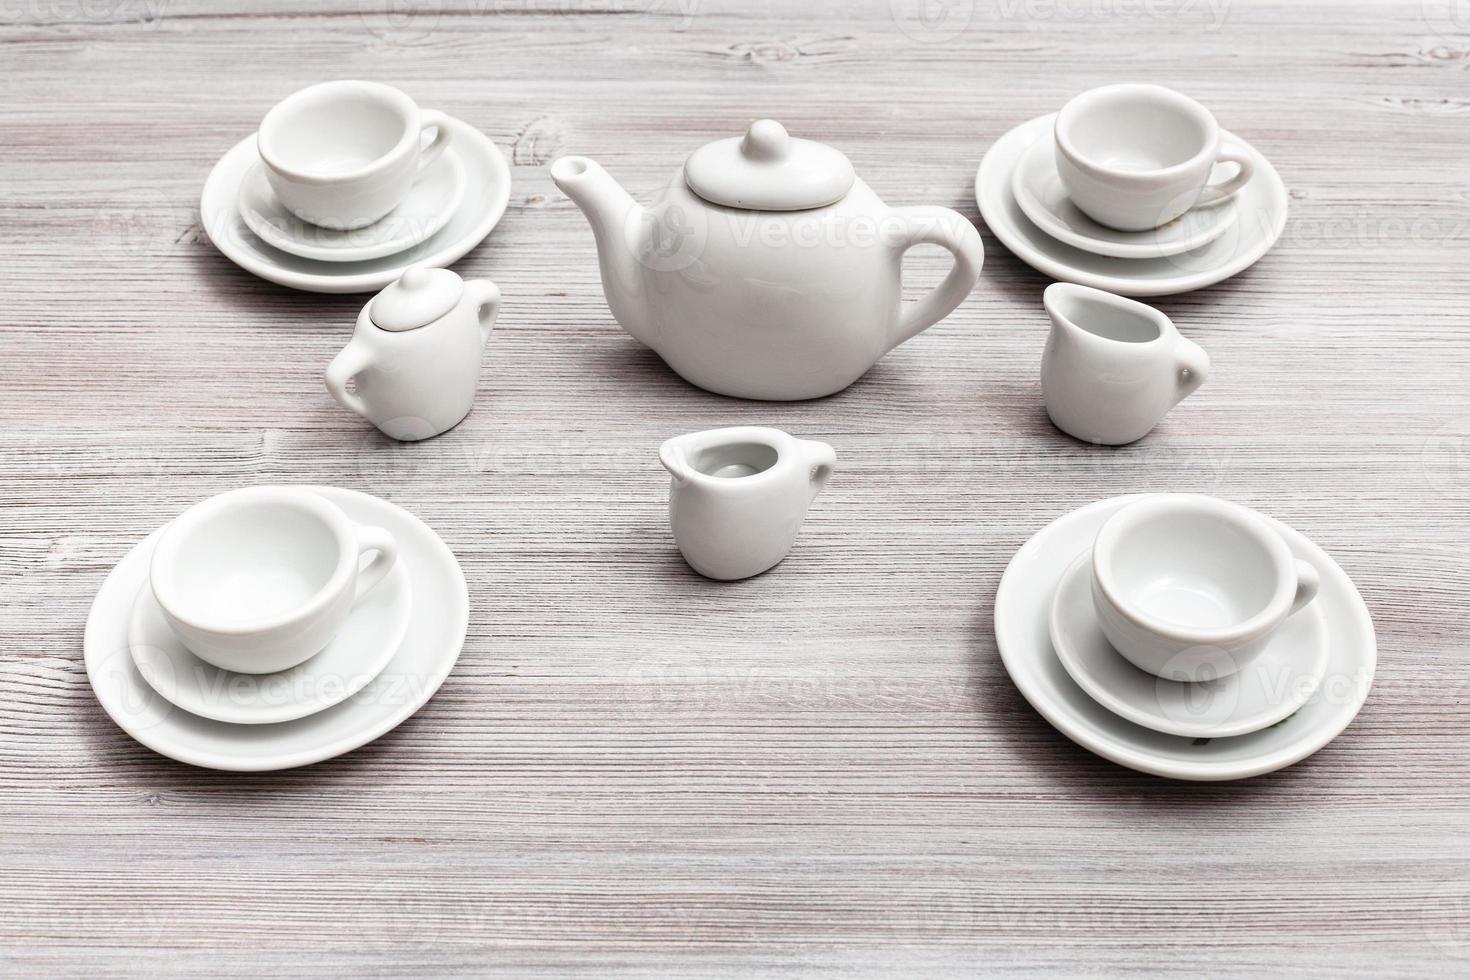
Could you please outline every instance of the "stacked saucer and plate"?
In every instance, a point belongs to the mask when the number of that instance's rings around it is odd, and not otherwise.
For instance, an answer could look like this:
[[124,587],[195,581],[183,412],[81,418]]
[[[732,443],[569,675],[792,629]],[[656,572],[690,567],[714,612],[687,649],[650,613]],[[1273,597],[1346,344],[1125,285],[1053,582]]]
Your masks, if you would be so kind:
[[1292,528],[1244,506],[1197,494],[1144,494],[1101,500],[1062,517],[1033,536],[1011,560],[996,592],[995,631],[1003,664],[1027,701],[1070,739],[1113,762],[1156,775],[1189,780],[1225,780],[1259,775],[1291,765],[1322,748],[1351,722],[1366,699],[1376,665],[1376,639],[1367,608],[1348,576],[1327,553]]
[[415,266],[444,267],[460,258],[489,234],[506,210],[511,179],[504,158],[488,137],[464,122],[434,110],[421,110],[407,95],[391,86],[363,81],[333,81],[305,88],[270,109],[257,133],[241,141],[218,162],[205,183],[200,205],[203,228],[222,253],[246,270],[281,285],[314,292],[347,293],[381,289]]
[[1154,84],[1120,84],[1091,90],[1071,100],[1061,111],[1036,118],[1007,132],[986,152],[976,177],[976,198],[983,219],[996,237],[1027,264],[1057,279],[1131,296],[1160,296],[1200,289],[1239,273],[1262,257],[1279,239],[1286,222],[1287,196],[1283,181],[1264,156],[1243,139],[1219,127],[1207,109],[1185,95]]
[[84,638],[84,664],[96,695],[109,716],[134,739],[165,756],[202,767],[244,771],[287,769],[331,758],[378,738],[414,713],[434,694],[457,660],[468,626],[468,591],[459,563],[438,535],[407,511],[368,494],[328,487],[261,486],[231,491],[199,503],[133,548],[105,579],[89,615]]

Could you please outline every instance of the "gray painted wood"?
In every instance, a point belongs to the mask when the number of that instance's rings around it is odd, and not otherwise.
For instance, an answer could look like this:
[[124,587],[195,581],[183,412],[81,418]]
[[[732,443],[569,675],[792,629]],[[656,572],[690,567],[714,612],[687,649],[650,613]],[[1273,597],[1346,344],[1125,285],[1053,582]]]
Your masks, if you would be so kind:
[[[1451,3],[958,2],[956,20],[915,21],[916,4],[575,0],[389,4],[174,0],[18,0],[0,5],[0,254],[5,258],[0,340],[0,965],[6,974],[586,974],[1019,975],[1345,973],[1414,977],[1470,970],[1467,675],[1470,412],[1465,380],[1470,25]],[[945,203],[975,218],[972,175],[991,139],[1090,84],[1154,78],[1195,94],[1273,159],[1292,191],[1292,217],[1281,247],[1235,281],[1159,304],[1215,357],[1217,376],[1142,445],[1111,452],[1070,443],[1044,421],[1035,379],[1045,328],[1038,276],[990,239],[982,284],[962,308],[840,396],[796,406],[741,403],[690,389],[617,329],[602,302],[587,226],[545,175],[555,154],[586,152],[645,195],[673,173],[689,149],[766,114],[840,146],[890,204]],[[472,625],[460,665],[427,709],[375,745],[305,770],[253,777],[200,771],[154,756],[113,728],[94,701],[80,665],[84,615],[105,572],[145,533],[194,500],[252,481],[322,482],[364,489],[409,506],[457,550],[472,586]],[[1372,696],[1356,722],[1322,753],[1286,771],[1235,785],[1180,785],[1123,770],[1072,745],[1025,705],[1000,667],[989,623],[1003,565],[1027,536],[1062,512],[1104,495],[1163,488],[1211,491],[1267,509],[1322,543],[1359,583],[1379,630],[1381,662]],[[319,379],[363,299],[293,293],[245,275],[214,252],[197,226],[197,193],[210,166],[276,99],[313,80],[378,77],[487,131],[514,162],[512,205],[495,234],[456,267],[498,281],[506,297],[474,414],[450,436],[411,448],[389,444],[331,403]],[[671,545],[655,446],[671,433],[736,422],[769,423],[832,442],[841,462],[786,565],[762,579],[718,586],[689,574]],[[944,268],[929,255],[915,261],[916,290]]]

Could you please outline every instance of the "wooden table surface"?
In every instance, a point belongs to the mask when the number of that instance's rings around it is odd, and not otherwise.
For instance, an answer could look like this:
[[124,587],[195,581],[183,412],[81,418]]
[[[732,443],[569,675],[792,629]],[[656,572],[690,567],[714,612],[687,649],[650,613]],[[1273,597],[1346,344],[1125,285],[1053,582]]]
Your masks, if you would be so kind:
[[[326,0],[17,0],[0,4],[0,501],[0,973],[43,974],[705,975],[1260,974],[1282,970],[1412,977],[1470,971],[1469,521],[1466,268],[1470,268],[1470,18],[1463,4],[1198,0],[798,3],[719,0]],[[1291,191],[1291,218],[1280,246],[1233,281],[1158,304],[1214,356],[1216,376],[1141,444],[1115,451],[1077,444],[1049,427],[1038,394],[1045,283],[989,235],[982,281],[964,306],[837,397],[801,404],[744,403],[692,389],[615,326],[602,297],[588,225],[548,179],[547,163],[564,151],[589,154],[646,200],[698,145],[767,116],[840,147],[888,203],[951,205],[977,221],[972,177],[992,140],[1088,85],[1154,79],[1193,93],[1273,160]],[[96,704],[82,667],[82,625],[105,573],[147,533],[199,498],[259,481],[338,484],[387,497],[424,518],[457,552],[471,587],[471,628],[460,661],[438,696],[397,731],[345,757],[294,771],[249,776],[200,770],[152,754],[119,731]],[[1358,583],[1379,632],[1378,678],[1357,721],[1319,754],[1287,770],[1235,784],[1183,784],[1124,770],[1072,744],[1027,706],[1002,669],[992,633],[992,600],[1005,563],[1030,534],[1070,509],[1117,493],[1163,489],[1213,492],[1269,511],[1324,546]],[[472,416],[450,435],[418,446],[393,445],[330,401],[320,378],[366,298],[297,293],[246,275],[213,250],[198,225],[197,196],[210,166],[280,98],[307,83],[347,75],[386,80],[488,132],[511,162],[514,184],[504,221],[456,270],[496,280],[506,296]],[[736,422],[770,424],[833,443],[841,461],[787,562],[772,575],[718,585],[689,573],[672,544],[656,447],[668,435]],[[913,261],[914,295],[946,267],[937,253]]]

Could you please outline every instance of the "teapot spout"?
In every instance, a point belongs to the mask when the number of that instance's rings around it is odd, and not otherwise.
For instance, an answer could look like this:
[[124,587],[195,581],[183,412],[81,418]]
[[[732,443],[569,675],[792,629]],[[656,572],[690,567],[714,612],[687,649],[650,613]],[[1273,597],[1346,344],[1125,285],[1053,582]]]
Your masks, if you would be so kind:
[[620,325],[637,339],[646,343],[639,328],[643,320],[639,312],[641,271],[637,253],[638,239],[647,224],[642,219],[644,210],[603,167],[590,159],[578,156],[565,156],[552,163],[550,173],[554,183],[584,214],[592,228],[598,253],[601,276],[609,307]]

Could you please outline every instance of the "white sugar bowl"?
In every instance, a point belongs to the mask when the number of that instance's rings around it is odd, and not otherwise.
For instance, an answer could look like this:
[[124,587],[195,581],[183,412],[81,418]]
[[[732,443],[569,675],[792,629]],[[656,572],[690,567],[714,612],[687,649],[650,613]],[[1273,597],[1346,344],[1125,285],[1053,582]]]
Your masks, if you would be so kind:
[[424,440],[453,428],[470,412],[475,398],[483,352],[499,310],[500,290],[491,280],[465,280],[448,269],[413,268],[374,297],[359,314],[352,339],[329,365],[324,376],[327,389],[341,405],[367,419],[392,438],[407,441]]

